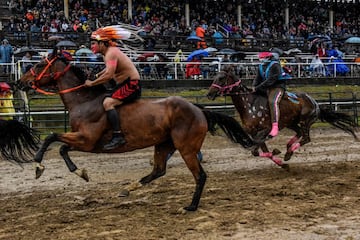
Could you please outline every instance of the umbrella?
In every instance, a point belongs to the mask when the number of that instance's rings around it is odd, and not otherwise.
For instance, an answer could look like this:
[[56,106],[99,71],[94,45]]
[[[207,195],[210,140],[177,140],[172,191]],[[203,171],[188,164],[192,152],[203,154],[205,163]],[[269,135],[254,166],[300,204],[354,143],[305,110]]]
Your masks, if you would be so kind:
[[204,49],[204,50],[208,52],[216,52],[219,50],[213,47],[209,47]]
[[201,41],[202,39],[200,37],[193,35],[188,37],[187,36],[186,40],[191,41]]
[[160,53],[156,53],[156,55],[160,58],[158,59],[164,62],[166,62],[170,61],[168,57],[164,54]]
[[360,37],[352,37],[348,38],[345,42],[345,43],[352,44],[360,44]]
[[145,53],[140,55],[137,57],[137,61],[148,61],[146,60],[150,57],[154,57],[155,55],[155,53],[151,52],[147,53]]
[[291,48],[293,49],[290,49],[286,51],[283,52],[288,55],[301,53],[302,51],[300,49],[296,48]]
[[91,56],[96,55],[88,48],[81,48],[75,52],[75,55],[78,56]]
[[65,39],[64,36],[56,35],[51,35],[53,36],[49,36],[48,39],[49,41],[53,41],[64,40]]
[[27,47],[23,47],[18,49],[14,52],[14,56],[18,57],[22,57],[28,52],[32,55],[38,55],[38,51],[34,49]]
[[239,62],[241,60],[245,59],[246,55],[244,52],[235,52],[231,54],[230,59],[231,61],[235,62]]
[[5,82],[0,82],[0,91],[5,92],[7,92],[11,90],[11,87]]
[[187,59],[187,61],[191,61],[196,57],[207,57],[209,54],[209,52],[202,49],[198,49],[200,50],[196,50],[191,53],[190,54]]
[[311,41],[317,38],[322,39],[332,40],[331,39],[329,36],[325,35],[309,35],[308,40]]
[[63,40],[59,42],[55,45],[58,47],[75,47],[77,46],[76,43],[73,42],[68,40]]
[[274,53],[276,53],[280,56],[284,54],[284,51],[282,49],[274,47],[275,48],[271,48],[270,51]]
[[218,52],[216,53],[220,55],[223,54],[229,54],[229,55],[234,53],[237,52],[233,49],[227,48],[223,48],[225,49],[222,49]]

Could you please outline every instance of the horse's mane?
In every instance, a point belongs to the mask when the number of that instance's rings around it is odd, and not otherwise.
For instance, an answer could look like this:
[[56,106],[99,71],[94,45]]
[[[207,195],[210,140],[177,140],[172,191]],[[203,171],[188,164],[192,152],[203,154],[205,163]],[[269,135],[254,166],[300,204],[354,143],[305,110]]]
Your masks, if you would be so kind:
[[83,84],[87,78],[87,76],[83,70],[79,67],[75,65],[71,65],[70,69]]
[[[76,65],[72,64],[70,66],[70,71],[72,71],[79,80],[79,84],[83,84],[88,78],[87,74],[86,74],[82,68]],[[106,90],[106,88],[104,87],[105,86],[101,84],[96,86],[95,86],[90,89],[94,91],[105,92]],[[62,55],[59,59],[65,63],[65,64],[69,64],[68,60],[63,56]]]
[[[239,78],[236,74],[235,69],[236,68],[232,65],[228,65],[223,68],[223,72],[224,72],[230,76],[234,81],[235,82],[237,82]],[[241,83],[238,87],[243,89],[243,91],[251,93],[252,91],[251,89],[246,86],[246,85]]]

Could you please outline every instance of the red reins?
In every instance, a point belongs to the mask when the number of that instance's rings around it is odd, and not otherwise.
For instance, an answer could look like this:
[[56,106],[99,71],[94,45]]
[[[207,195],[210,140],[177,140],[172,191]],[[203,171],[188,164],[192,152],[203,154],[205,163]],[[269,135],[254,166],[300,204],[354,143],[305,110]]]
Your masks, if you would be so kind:
[[[233,88],[239,86],[241,83],[241,79],[238,80],[238,81],[234,83],[229,85],[221,86],[217,84],[214,83],[210,86],[216,88],[219,90],[220,94],[221,95],[225,95],[230,93],[231,92]],[[229,82],[227,81],[229,77],[228,74],[225,73],[226,77],[226,83]]]
[[69,64],[68,63],[62,72],[57,72],[46,74],[46,73],[54,62],[55,62],[58,57],[57,56],[50,60],[47,58],[45,59],[47,63],[46,67],[38,74],[35,72],[33,66],[30,70],[31,74],[35,77],[35,83],[33,82],[32,81],[31,87],[37,92],[46,95],[48,95],[63,94],[75,91],[85,86],[84,84],[71,88],[62,90],[57,92],[57,93],[45,91],[37,86],[36,85],[36,81],[40,81],[43,77],[49,77],[53,79],[53,80],[57,80],[62,76],[70,69],[71,65]]

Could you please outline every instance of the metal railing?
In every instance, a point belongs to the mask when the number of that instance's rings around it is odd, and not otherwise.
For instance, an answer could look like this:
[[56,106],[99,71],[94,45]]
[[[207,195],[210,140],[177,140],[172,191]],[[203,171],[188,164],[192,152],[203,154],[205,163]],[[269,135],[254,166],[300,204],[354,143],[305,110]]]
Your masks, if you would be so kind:
[[[10,100],[14,101],[15,113],[0,113],[0,119],[5,116],[16,118],[27,123],[32,127],[40,132],[43,137],[53,132],[61,133],[70,131],[69,120],[69,116],[68,112],[57,97],[37,96],[29,99],[29,107],[27,107],[22,99],[15,98]],[[338,112],[346,113],[354,117],[357,124],[359,123],[360,93],[350,92],[330,92],[328,93],[310,93],[310,95],[316,99],[320,105],[323,105]],[[193,96],[191,97],[183,97],[191,102],[202,105],[206,108],[235,117],[237,113],[231,100],[227,97],[220,97],[217,102],[209,101],[206,96]]]
[[[310,78],[314,77],[319,78],[326,78],[347,77],[351,78],[360,77],[360,63],[352,62],[325,62],[315,68],[313,63],[292,63],[290,62],[285,65],[292,70],[291,75],[295,78]],[[174,62],[170,61],[166,62],[139,62],[135,61],[134,63],[140,74],[142,80],[170,80],[185,79],[188,62],[184,61],[180,62]],[[200,69],[200,75],[189,77],[195,79],[208,79],[212,77],[226,66],[231,65],[235,66],[236,72],[240,78],[255,78],[259,64],[259,62],[222,62],[217,58],[206,58],[203,62],[191,63]],[[32,63],[33,64],[39,61],[29,61],[19,60],[13,63],[0,64],[0,70],[3,67],[8,67],[15,76],[15,81],[20,78],[24,64]],[[97,72],[99,68],[103,67],[104,63],[100,62],[92,62],[76,60],[72,63],[85,69]],[[348,72],[339,72],[338,67],[340,65],[348,67]]]

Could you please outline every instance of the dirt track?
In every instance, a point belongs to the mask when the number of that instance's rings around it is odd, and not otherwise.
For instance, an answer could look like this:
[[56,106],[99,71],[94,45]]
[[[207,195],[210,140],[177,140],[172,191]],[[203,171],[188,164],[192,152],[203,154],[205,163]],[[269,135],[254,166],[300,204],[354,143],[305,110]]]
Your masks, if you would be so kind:
[[[252,157],[249,152],[219,136],[208,136],[203,148],[204,160],[203,166],[208,174],[208,178],[198,211],[193,213],[185,213],[179,210],[190,203],[194,187],[194,180],[177,153],[169,162],[167,174],[163,177],[140,189],[131,192],[129,197],[119,197],[119,193],[131,183],[138,180],[150,172],[149,160],[152,155],[152,148],[117,155],[72,153],[72,158],[79,167],[87,169],[91,178],[89,183],[70,173],[58,155],[56,146],[45,155],[44,162],[46,169],[42,177],[38,180],[34,180],[34,170],[32,165],[25,165],[23,169],[4,161],[0,162],[0,239],[104,239],[108,240],[113,239],[205,239],[209,240],[232,239],[360,239],[360,144],[344,133],[330,129],[317,129],[312,131],[312,142],[298,151],[290,161],[290,172],[277,167],[268,160]],[[289,135],[285,133],[270,143],[284,151],[284,146]]]

